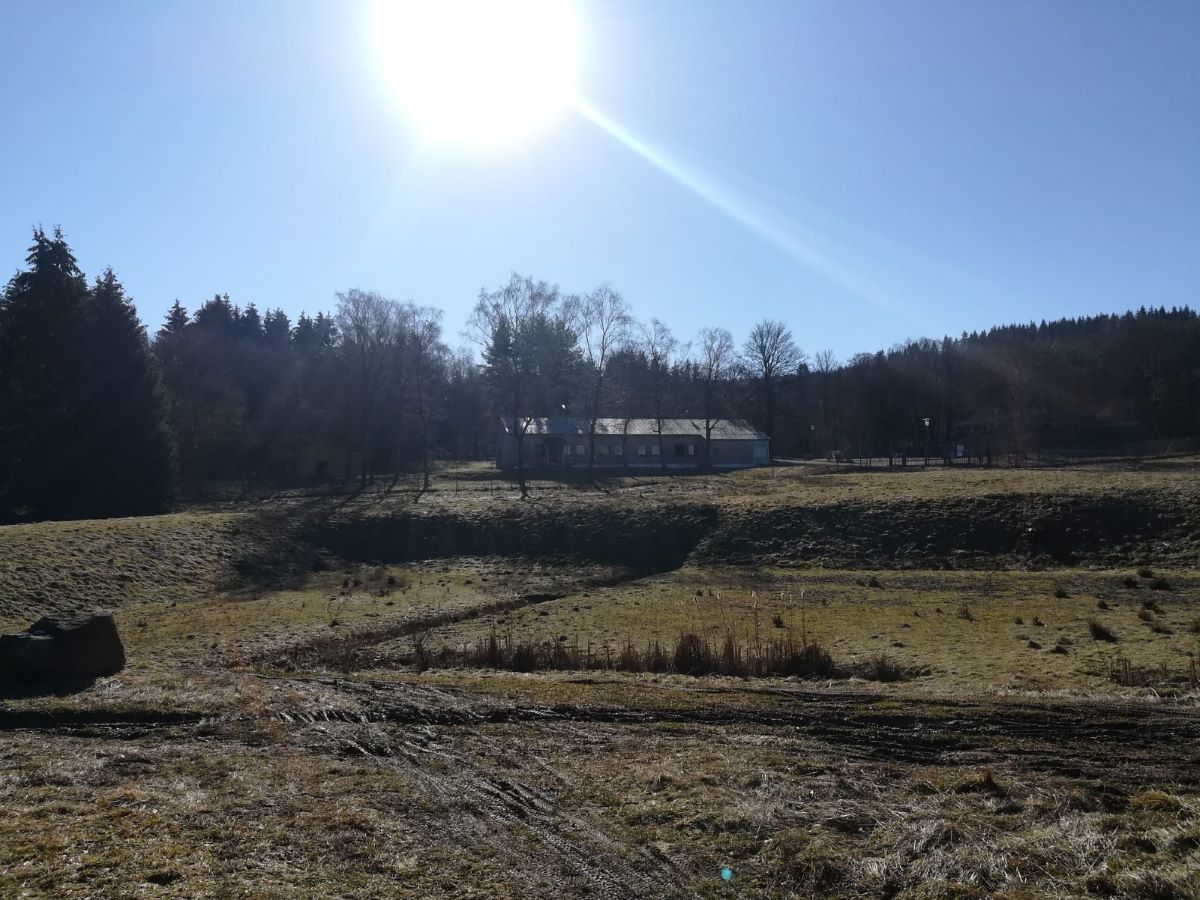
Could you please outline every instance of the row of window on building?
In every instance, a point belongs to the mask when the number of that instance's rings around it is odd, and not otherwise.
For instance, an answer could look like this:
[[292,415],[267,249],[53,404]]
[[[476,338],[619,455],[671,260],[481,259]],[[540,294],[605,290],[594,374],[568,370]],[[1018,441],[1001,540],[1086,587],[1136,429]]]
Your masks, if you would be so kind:
[[[624,446],[620,444],[609,445],[605,444],[597,444],[595,450],[597,457],[613,456],[618,457],[624,456]],[[643,444],[636,445],[636,454],[640,457],[659,457],[661,449],[658,443]],[[694,457],[696,453],[696,444],[675,444],[673,449],[675,457]],[[565,444],[563,448],[563,455],[567,457],[572,456],[586,457],[586,446],[582,444]]]

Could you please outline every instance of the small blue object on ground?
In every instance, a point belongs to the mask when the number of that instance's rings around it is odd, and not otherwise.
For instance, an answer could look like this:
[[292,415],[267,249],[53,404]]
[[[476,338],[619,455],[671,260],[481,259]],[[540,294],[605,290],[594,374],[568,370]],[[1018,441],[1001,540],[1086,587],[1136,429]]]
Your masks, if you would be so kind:
[[732,880],[733,875],[733,871],[730,867],[726,866],[721,868],[720,874],[722,879],[726,881]]

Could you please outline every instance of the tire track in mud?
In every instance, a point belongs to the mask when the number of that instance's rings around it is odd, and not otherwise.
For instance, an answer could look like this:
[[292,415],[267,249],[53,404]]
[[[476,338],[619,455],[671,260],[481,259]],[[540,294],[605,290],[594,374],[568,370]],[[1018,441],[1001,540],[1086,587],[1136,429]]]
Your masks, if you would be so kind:
[[[433,685],[320,677],[256,676],[265,681],[313,686],[326,693],[325,701],[294,707],[269,707],[265,714],[223,714],[202,711],[40,710],[0,710],[0,730],[69,731],[99,728],[145,730],[206,728],[220,730],[223,725],[273,718],[288,725],[313,726],[325,723],[419,728],[565,722],[641,726],[672,724],[718,727],[750,726],[793,730],[854,755],[922,763],[942,762],[948,753],[994,755],[1010,752],[1037,759],[1039,746],[1047,750],[1043,764],[1054,769],[1060,749],[1071,748],[1070,765],[1094,758],[1107,765],[1138,752],[1200,761],[1200,711],[1178,707],[1070,703],[989,705],[939,700],[901,700],[867,692],[800,692],[747,688],[745,693],[774,695],[778,702],[767,708],[729,703],[707,704],[708,696],[742,693],[736,689],[695,688],[696,706],[678,707],[499,703],[494,699]],[[893,705],[887,711],[869,709],[871,703],[882,699]],[[1200,771],[1187,780],[1200,783]]]
[[[1022,767],[1074,777],[1104,778],[1120,765],[1125,779],[1146,784],[1161,784],[1167,772],[1177,784],[1200,786],[1200,711],[1186,708],[1054,701],[1043,705],[1008,701],[999,704],[894,698],[872,693],[833,693],[772,691],[781,701],[766,709],[738,704],[706,704],[706,695],[731,692],[698,687],[695,707],[503,704],[438,687],[432,695],[428,686],[403,683],[321,680],[336,693],[348,691],[359,705],[355,711],[317,713],[348,722],[382,724],[392,727],[570,723],[642,727],[681,725],[708,728],[748,727],[783,730],[830,747],[847,758],[927,765],[1019,763]],[[879,699],[897,705],[885,711],[868,708]],[[282,713],[302,721],[313,713]],[[768,692],[749,687],[749,694]]]
[[[664,878],[674,874],[674,868],[639,848],[636,866],[600,865],[597,860],[619,861],[629,849],[607,836],[595,821],[586,822],[559,810],[552,796],[509,775],[499,777],[485,771],[467,755],[453,751],[429,729],[396,733],[395,722],[368,724],[369,736],[352,732],[359,724],[344,721],[345,728],[338,728],[334,718],[334,726],[318,725],[314,749],[339,755],[364,755],[392,768],[447,813],[436,821],[454,839],[474,846],[483,841],[517,873],[534,873],[550,886],[563,881],[561,870],[547,864],[543,855],[529,855],[504,837],[516,830],[525,833],[588,883],[591,895],[617,900],[655,895]],[[566,831],[576,835],[588,835],[586,844]]]

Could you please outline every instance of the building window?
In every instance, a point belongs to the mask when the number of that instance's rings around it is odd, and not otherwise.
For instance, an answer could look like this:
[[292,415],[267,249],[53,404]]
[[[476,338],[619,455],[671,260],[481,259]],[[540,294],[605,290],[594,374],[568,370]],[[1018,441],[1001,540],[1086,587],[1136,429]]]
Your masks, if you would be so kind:
[[575,455],[580,456],[585,456],[585,446],[582,444],[575,444]]
[[690,457],[694,457],[696,454],[696,446],[693,444],[688,444],[687,447],[687,455]]
[[638,444],[637,449],[637,456],[643,457],[647,455],[647,445],[643,444]]
[[613,446],[612,450],[613,456],[624,456],[624,445],[618,444]]
[[660,456],[660,446],[656,443],[651,445],[651,456]]
[[571,456],[572,448],[570,444],[565,444],[563,447],[563,456],[567,457]]
[[604,444],[600,444],[596,446],[596,455],[601,456],[609,456],[609,447]]

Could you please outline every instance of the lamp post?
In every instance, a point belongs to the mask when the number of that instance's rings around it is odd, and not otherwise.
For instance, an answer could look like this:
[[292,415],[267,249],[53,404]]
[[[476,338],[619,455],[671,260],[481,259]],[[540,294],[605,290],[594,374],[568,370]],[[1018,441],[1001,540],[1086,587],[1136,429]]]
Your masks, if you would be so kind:
[[931,422],[931,417],[924,417],[925,435],[924,458],[924,466],[928,468],[929,450],[929,430]]

